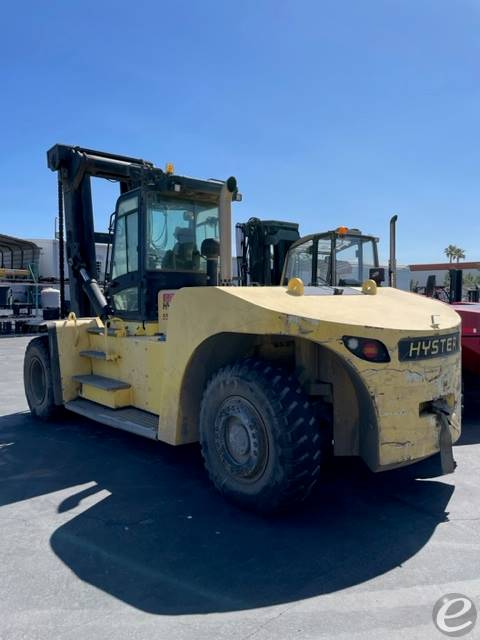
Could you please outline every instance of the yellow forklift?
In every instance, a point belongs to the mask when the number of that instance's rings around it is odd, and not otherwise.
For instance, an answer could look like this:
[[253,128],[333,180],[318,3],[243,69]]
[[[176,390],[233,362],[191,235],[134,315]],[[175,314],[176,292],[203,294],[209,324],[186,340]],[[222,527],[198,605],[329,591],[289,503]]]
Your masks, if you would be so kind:
[[[48,421],[63,408],[101,423],[174,445],[199,441],[208,473],[215,487],[230,500],[261,512],[279,510],[306,498],[319,481],[327,456],[360,456],[374,472],[413,463],[440,451],[444,473],[453,472],[452,444],[460,435],[460,362],[459,317],[449,306],[380,284],[368,252],[376,252],[376,243],[369,237],[345,228],[297,240],[292,226],[277,237],[290,245],[281,251],[285,261],[281,286],[236,286],[232,277],[231,202],[240,200],[236,180],[203,180],[176,175],[171,165],[164,171],[140,159],[58,144],[48,151],[48,167],[58,173],[60,247],[65,243],[69,273],[70,311],[66,317],[46,324],[47,333],[32,340],[25,351],[24,376],[26,395],[33,416]],[[117,181],[121,187],[111,225],[112,256],[105,290],[97,284],[91,177]]]

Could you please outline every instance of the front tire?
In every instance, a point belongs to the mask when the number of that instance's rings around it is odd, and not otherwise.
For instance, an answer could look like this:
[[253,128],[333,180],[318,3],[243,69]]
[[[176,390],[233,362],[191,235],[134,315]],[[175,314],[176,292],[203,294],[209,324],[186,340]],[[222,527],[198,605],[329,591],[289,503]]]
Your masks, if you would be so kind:
[[329,426],[316,417],[314,409],[295,378],[284,370],[261,360],[249,359],[221,368],[209,381],[202,400],[200,419],[200,442],[206,468],[215,487],[227,498],[256,511],[266,513],[283,509],[306,499],[318,481],[322,460],[323,434]]
[[24,361],[24,383],[25,393],[30,410],[33,416],[45,421],[54,418],[60,409],[54,403],[53,381],[48,343],[48,338],[43,336],[32,339],[27,346]]

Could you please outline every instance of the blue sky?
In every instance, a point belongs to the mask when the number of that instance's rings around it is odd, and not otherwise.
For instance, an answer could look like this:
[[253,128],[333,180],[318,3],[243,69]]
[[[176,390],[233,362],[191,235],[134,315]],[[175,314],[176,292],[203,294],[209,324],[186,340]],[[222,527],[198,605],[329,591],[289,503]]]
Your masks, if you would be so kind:
[[[56,177],[46,167],[46,150],[57,141],[143,157],[161,166],[172,160],[178,173],[207,177],[236,175],[245,201],[234,208],[236,221],[254,216],[298,221],[304,234],[345,224],[382,237],[382,255],[388,252],[388,219],[393,212],[399,214],[398,259],[403,263],[443,260],[442,249],[451,242],[465,249],[468,259],[480,260],[480,0],[447,0],[321,0],[125,1],[85,0],[81,2],[41,2],[3,3],[2,10],[0,122],[2,195],[0,209],[0,232],[26,237],[52,237],[56,209]],[[95,185],[98,230],[103,230],[113,205],[111,184]]]

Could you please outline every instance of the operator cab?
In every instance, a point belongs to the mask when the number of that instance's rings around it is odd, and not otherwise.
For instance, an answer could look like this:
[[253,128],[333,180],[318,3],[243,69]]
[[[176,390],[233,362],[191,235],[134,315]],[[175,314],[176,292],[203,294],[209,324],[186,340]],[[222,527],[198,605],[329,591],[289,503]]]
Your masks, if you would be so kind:
[[379,285],[383,279],[383,270],[379,269],[377,248],[378,238],[364,235],[357,229],[348,229],[343,226],[335,230],[303,237],[293,244],[289,250],[282,277],[282,284],[286,285],[291,278],[296,277],[301,278],[306,286],[361,286],[366,279],[373,278]]
[[216,188],[210,193],[191,193],[187,196],[181,193],[166,193],[162,190],[135,190],[123,195],[118,199],[115,213],[110,281],[108,288],[111,304],[116,314],[126,318],[154,319],[158,313],[157,300],[159,291],[191,286],[205,286],[210,283],[207,273],[207,258],[204,241],[208,240],[219,243],[219,186],[215,183]]
[[[114,215],[112,256],[108,289],[109,302],[115,314],[125,319],[138,320],[155,320],[158,315],[158,295],[160,291],[217,284],[221,239],[222,216],[225,229],[224,234],[230,236],[230,203],[233,197],[240,200],[234,177],[225,182],[214,180],[201,180],[164,174],[165,178],[159,188],[136,188],[122,195],[118,200]],[[226,192],[230,194],[226,198],[221,196]]]

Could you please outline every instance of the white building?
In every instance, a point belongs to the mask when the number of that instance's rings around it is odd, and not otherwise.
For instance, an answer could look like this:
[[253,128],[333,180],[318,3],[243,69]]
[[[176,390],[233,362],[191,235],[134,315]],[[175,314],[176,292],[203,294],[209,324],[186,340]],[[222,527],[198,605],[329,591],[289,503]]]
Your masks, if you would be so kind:
[[[51,279],[58,280],[60,276],[59,271],[59,239],[31,239],[40,248],[39,271],[39,276],[40,280]],[[107,249],[107,244],[96,244],[97,274],[91,274],[102,281],[104,280]],[[68,267],[65,253],[65,278],[68,279]]]

